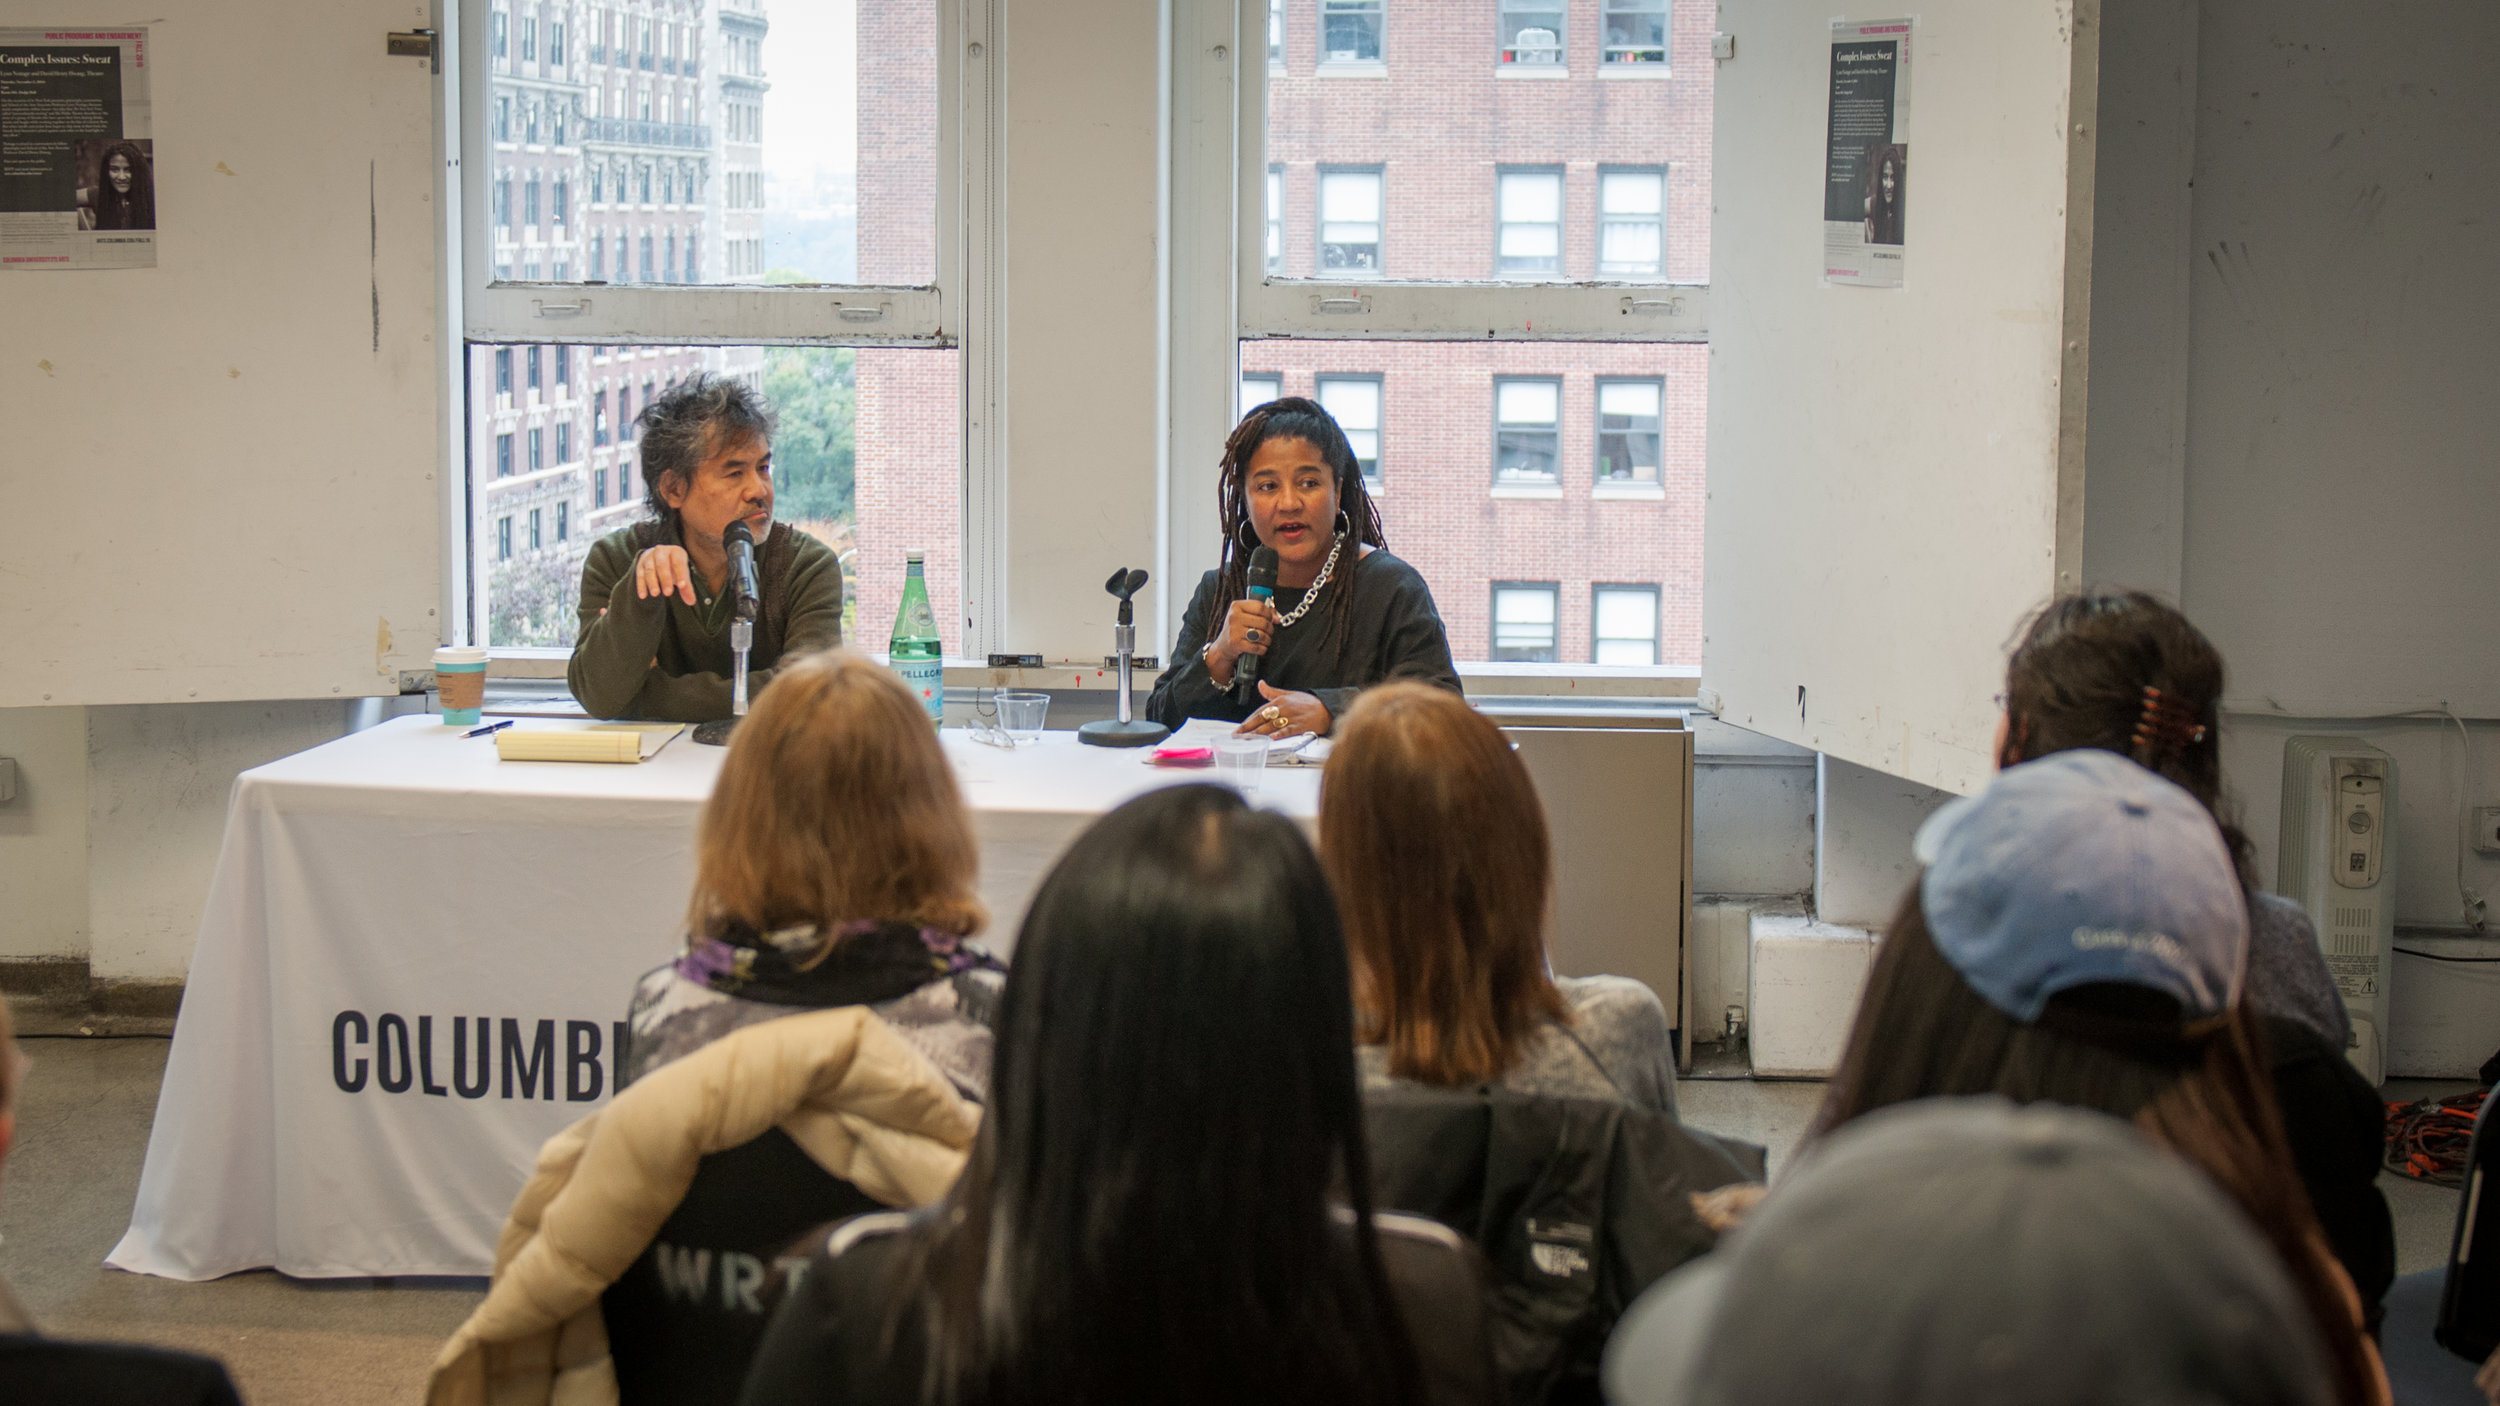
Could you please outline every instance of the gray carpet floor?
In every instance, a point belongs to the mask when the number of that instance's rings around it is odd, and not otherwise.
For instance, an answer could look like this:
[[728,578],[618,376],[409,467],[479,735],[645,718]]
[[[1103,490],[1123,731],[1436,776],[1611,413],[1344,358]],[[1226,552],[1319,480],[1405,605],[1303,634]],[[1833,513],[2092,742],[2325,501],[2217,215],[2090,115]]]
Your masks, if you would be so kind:
[[[169,1044],[165,1039],[30,1038],[21,1042],[36,1064],[19,1095],[17,1142],[0,1171],[0,1271],[46,1331],[58,1336],[128,1340],[209,1353],[225,1361],[253,1406],[418,1402],[435,1350],[477,1302],[484,1285],[474,1280],[299,1280],[268,1272],[246,1273],[199,1285],[110,1271],[101,1261],[127,1226]],[[1815,1082],[1693,1081],[1679,1086],[1681,1113],[1693,1125],[1767,1145],[1776,1175],[1809,1125],[1824,1090]],[[2396,1219],[2402,1272],[2444,1264],[2458,1196],[2451,1190],[2382,1177]],[[2403,1081],[2387,1090],[2392,1099],[2454,1092],[2461,1085]]]

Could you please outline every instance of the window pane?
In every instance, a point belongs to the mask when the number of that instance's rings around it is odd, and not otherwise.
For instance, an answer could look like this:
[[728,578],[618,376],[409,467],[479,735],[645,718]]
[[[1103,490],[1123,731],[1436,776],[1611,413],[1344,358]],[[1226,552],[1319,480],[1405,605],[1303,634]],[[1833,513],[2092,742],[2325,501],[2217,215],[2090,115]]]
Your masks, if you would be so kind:
[[[1707,57],[1712,12],[1694,5],[1679,19],[1663,3],[1600,3],[1575,34],[1554,0],[1497,4],[1492,64],[1481,19],[1423,4],[1399,9],[1399,47],[1382,61],[1386,77],[1346,78],[1329,33],[1376,34],[1380,9],[1298,0],[1284,12],[1293,35],[1319,20],[1322,53],[1286,45],[1282,62],[1269,66],[1264,148],[1242,154],[1258,168],[1281,167],[1283,180],[1268,188],[1268,218],[1282,224],[1275,278],[1337,280],[1351,272],[1397,280],[1474,281],[1523,276],[1701,281],[1707,279],[1714,70]],[[1331,169],[1372,166],[1383,171],[1381,196],[1348,213],[1314,192]],[[1522,165],[1562,170],[1513,187],[1496,177]],[[1377,263],[1330,262],[1334,246],[1358,241]],[[1611,80],[1665,78],[1672,40],[1690,57],[1668,82]],[[1380,230],[1322,234],[1324,222],[1380,223]],[[1557,77],[1524,86],[1512,81],[1531,65]],[[1572,46],[1607,63],[1568,62]],[[1534,267],[1502,267],[1504,258],[1549,261]],[[1549,227],[1535,234],[1510,231],[1515,223]]]
[[1381,61],[1382,0],[1321,0],[1322,22],[1321,60],[1330,63],[1375,63]]
[[1666,0],[1607,0],[1605,18],[1604,59],[1609,62],[1666,64],[1669,58],[1670,7]]
[[1325,172],[1320,179],[1320,212],[1321,268],[1332,275],[1376,273],[1381,264],[1382,175],[1377,172]]
[[[722,0],[693,10],[701,24],[653,20],[600,4],[580,12],[583,43],[558,44],[559,21],[546,32],[544,64],[498,64],[479,94],[489,116],[495,266],[606,281],[929,283],[936,265],[937,8],[933,0],[876,0],[862,4],[764,6],[763,0]],[[551,187],[552,222],[540,223],[542,181]]]
[[1372,378],[1338,378],[1322,376],[1317,379],[1317,399],[1339,423],[1365,477],[1376,482],[1381,478],[1380,458],[1382,389],[1380,381]]
[[1598,406],[1601,417],[1646,417],[1654,421],[1660,410],[1661,389],[1656,383],[1613,381],[1599,384]]
[[1655,172],[1609,172],[1601,178],[1601,209],[1608,215],[1655,215],[1663,211],[1663,176]]
[[[1597,344],[1257,339],[1238,343],[1243,376],[1274,379],[1282,394],[1320,398],[1342,422],[1378,423],[1376,447],[1385,486],[1376,502],[1391,550],[1416,568],[1430,585],[1458,660],[1493,659],[1490,610],[1494,583],[1560,582],[1557,662],[1592,662],[1592,590],[1597,585],[1656,582],[1661,588],[1658,662],[1686,668],[1699,663],[1708,346],[1695,344]],[[1608,403],[1622,423],[1648,425],[1627,455],[1658,467],[1639,479],[1600,478],[1600,384],[1614,389]],[[1511,482],[1545,488],[1551,496],[1494,496],[1501,435],[1532,437],[1552,476]],[[1378,387],[1377,421],[1345,398]],[[1631,397],[1657,397],[1662,416],[1630,415]]]
[[[554,350],[577,359],[565,381],[500,399],[484,393],[503,349],[471,344],[469,357],[472,640],[494,646],[569,647],[574,641],[582,564],[593,542],[649,515],[633,416],[674,384],[698,372],[733,376],[761,389],[780,418],[774,450],[775,518],[830,545],[844,561],[844,639],[869,650],[882,650],[898,606],[906,551],[926,550],[930,590],[947,648],[961,647],[958,354],[949,350],[768,347],[581,347]],[[532,446],[553,430],[558,460],[534,471],[498,477],[494,470],[518,435]],[[515,541],[499,526],[517,517],[523,529]],[[533,536],[532,520],[557,528]]]
[[1601,588],[1596,592],[1596,628],[1600,638],[1648,640],[1655,632],[1655,595],[1647,590],[1612,590]]
[[1241,381],[1239,414],[1246,416],[1253,408],[1281,397],[1280,380],[1275,377],[1244,376]]
[[1493,659],[1526,662],[1558,662],[1557,638],[1558,590],[1551,584],[1495,586],[1492,597],[1493,635]]
[[1533,0],[1529,4],[1517,6],[1505,4],[1500,15],[1497,33],[1498,62],[1506,64],[1557,65],[1564,62],[1564,10],[1542,0]]
[[1504,425],[1554,425],[1559,419],[1560,390],[1558,382],[1513,380],[1498,383],[1496,400],[1498,418]]
[[1561,209],[1561,173],[1504,173],[1500,180],[1500,198],[1501,218],[1505,221],[1559,221]]

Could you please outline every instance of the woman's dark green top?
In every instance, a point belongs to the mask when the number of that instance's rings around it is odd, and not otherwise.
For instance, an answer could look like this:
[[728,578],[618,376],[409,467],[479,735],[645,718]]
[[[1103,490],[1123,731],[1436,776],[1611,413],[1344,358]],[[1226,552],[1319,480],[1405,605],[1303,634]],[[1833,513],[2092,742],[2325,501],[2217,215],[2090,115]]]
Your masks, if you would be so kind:
[[[1361,688],[1394,679],[1412,679],[1463,693],[1442,623],[1426,582],[1411,566],[1383,549],[1360,556],[1352,567],[1353,610],[1342,653],[1334,649],[1335,623],[1327,595],[1346,588],[1342,579],[1320,587],[1323,596],[1301,620],[1281,631],[1262,659],[1259,679],[1283,690],[1307,692],[1318,697],[1334,719],[1341,719]],[[1246,719],[1263,698],[1245,702],[1237,690],[1218,688],[1201,657],[1212,602],[1218,592],[1218,572],[1204,574],[1184,616],[1169,667],[1158,679],[1144,710],[1149,719],[1175,728],[1188,718]],[[1307,594],[1303,589],[1278,589],[1274,605],[1289,614]]]

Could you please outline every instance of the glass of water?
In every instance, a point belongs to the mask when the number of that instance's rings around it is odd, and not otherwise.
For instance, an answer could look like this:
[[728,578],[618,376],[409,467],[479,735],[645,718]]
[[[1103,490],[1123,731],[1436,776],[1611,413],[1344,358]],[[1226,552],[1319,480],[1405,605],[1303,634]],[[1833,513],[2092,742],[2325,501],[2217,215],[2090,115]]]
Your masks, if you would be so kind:
[[1044,727],[1050,696],[1043,692],[1002,692],[994,695],[999,725],[1019,747],[1039,742]]
[[1262,734],[1224,736],[1214,742],[1215,768],[1219,780],[1233,787],[1247,799],[1254,801],[1259,797],[1269,749],[1269,739]]

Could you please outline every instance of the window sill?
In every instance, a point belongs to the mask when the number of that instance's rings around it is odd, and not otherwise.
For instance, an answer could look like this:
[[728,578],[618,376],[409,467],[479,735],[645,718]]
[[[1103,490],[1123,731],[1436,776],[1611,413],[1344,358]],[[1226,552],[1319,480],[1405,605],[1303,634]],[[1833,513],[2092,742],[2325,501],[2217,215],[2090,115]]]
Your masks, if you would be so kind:
[[1633,501],[1664,501],[1666,495],[1662,484],[1633,482],[1629,483],[1614,483],[1599,481],[1592,486],[1592,498],[1598,500]]
[[1314,75],[1321,78],[1386,78],[1388,66],[1383,62],[1321,62],[1314,67]]
[[1508,64],[1497,64],[1495,71],[1496,79],[1513,80],[1557,80],[1568,79],[1572,74],[1566,65],[1553,65],[1512,63]]
[[1499,500],[1559,500],[1563,495],[1560,485],[1498,484],[1490,489],[1490,497]]
[[1672,77],[1672,65],[1665,63],[1619,63],[1600,63],[1596,75],[1602,80],[1622,81],[1661,80]]

